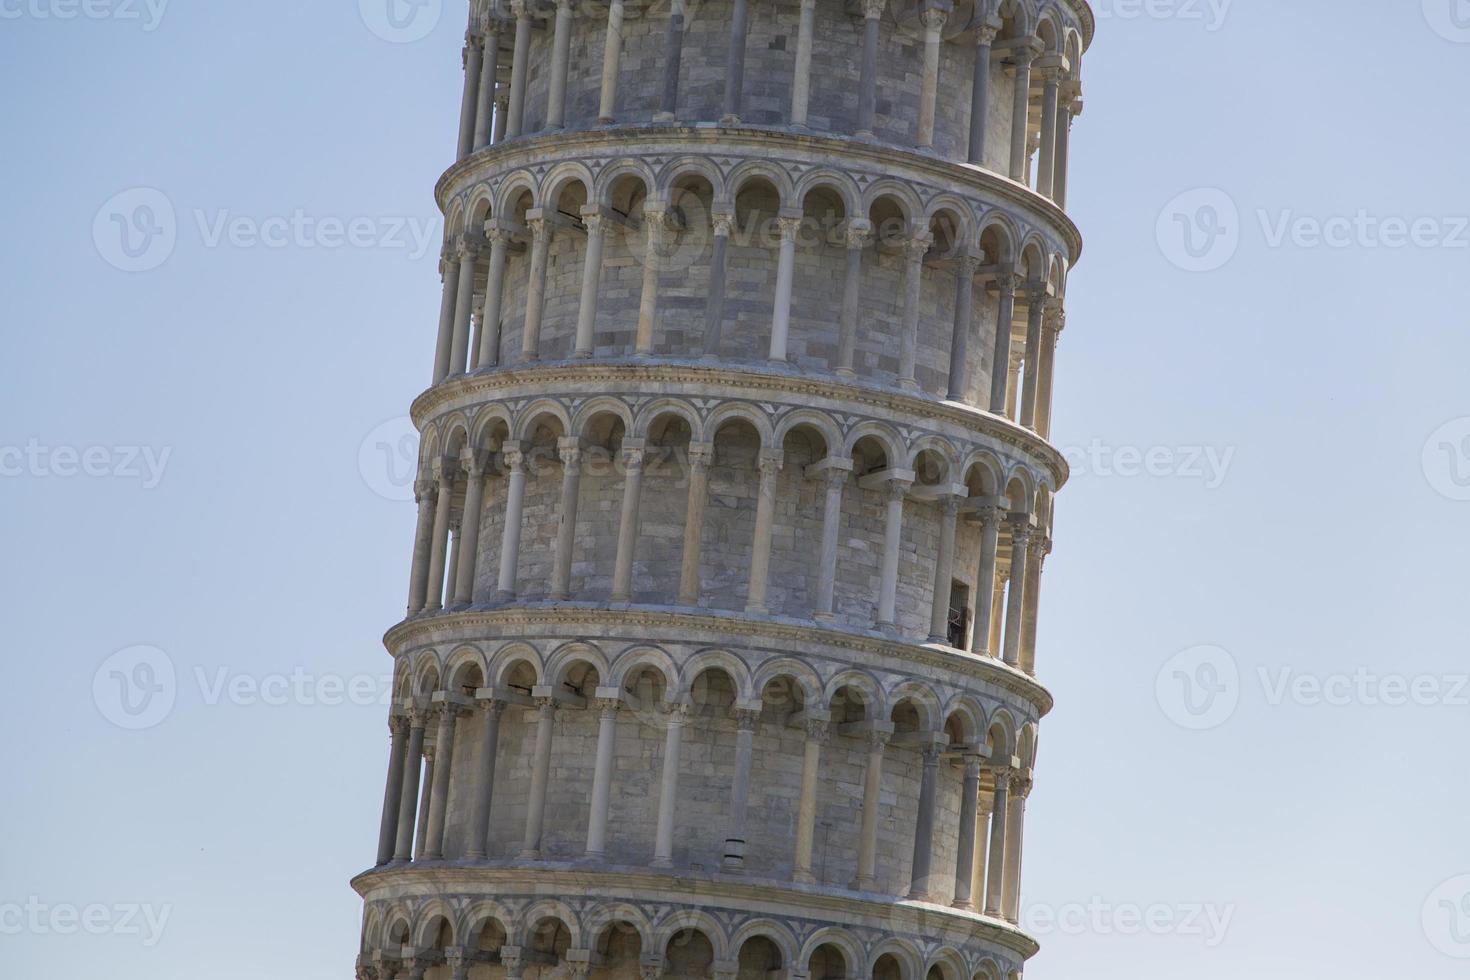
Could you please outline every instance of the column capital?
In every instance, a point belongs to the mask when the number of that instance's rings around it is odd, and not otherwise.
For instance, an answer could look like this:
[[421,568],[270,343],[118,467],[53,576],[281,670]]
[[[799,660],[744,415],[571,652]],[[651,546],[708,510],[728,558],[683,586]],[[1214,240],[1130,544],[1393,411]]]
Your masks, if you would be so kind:
[[466,234],[457,238],[454,244],[454,256],[461,261],[472,260],[478,258],[483,240],[478,236]]
[[665,702],[660,703],[658,710],[664,714],[669,724],[685,724],[693,714],[692,705],[682,702]]
[[968,779],[978,779],[981,774],[984,758],[978,754],[965,754],[962,759],[964,766],[965,777]]
[[758,729],[760,714],[759,709],[740,708],[735,710],[734,714],[738,731],[755,733]]
[[468,476],[475,478],[479,478],[484,476],[491,462],[491,454],[485,450],[473,449],[467,447],[461,451],[459,459],[461,467]]
[[599,205],[586,205],[581,208],[580,215],[583,226],[589,234],[600,233],[606,214],[605,209]]
[[415,502],[421,504],[434,501],[438,494],[438,479],[423,477],[414,482]]
[[774,478],[783,468],[785,459],[783,449],[764,449],[759,453],[758,466],[763,478]]
[[511,474],[524,473],[526,463],[525,452],[519,447],[502,449],[502,458],[505,465]]
[[993,43],[999,34],[1000,26],[991,24],[988,21],[980,26],[976,32],[976,42],[977,46],[987,46]]
[[552,227],[551,221],[546,216],[539,214],[533,216],[528,212],[526,219],[526,224],[530,231],[534,242],[538,244],[543,244],[549,241]]
[[500,717],[504,712],[508,704],[507,700],[494,696],[480,700],[481,705],[484,712],[490,720],[494,720]]
[[1026,280],[1022,288],[1022,293],[1029,303],[1041,305],[1045,303],[1048,298],[1047,285],[1044,280]]
[[863,14],[866,19],[874,20],[880,18],[886,10],[887,0],[862,0],[862,6]]
[[406,714],[395,712],[389,716],[388,724],[389,730],[394,737],[399,737],[406,734],[409,728],[409,720]]
[[712,211],[710,218],[713,232],[717,236],[723,236],[728,237],[732,232],[735,221],[735,215],[733,210],[716,209]]
[[1009,790],[1012,797],[1025,801],[1028,797],[1033,785],[1033,780],[1028,770],[1013,770],[1009,773]]
[[807,719],[804,723],[806,741],[825,746],[830,741],[831,726],[829,721],[824,719]]
[[873,728],[867,734],[867,739],[870,750],[879,751],[884,749],[892,737],[893,732],[885,729]]
[[579,472],[583,456],[583,451],[579,444],[566,445],[559,441],[558,450],[559,457],[566,470],[572,472]]
[[959,255],[956,260],[957,270],[960,277],[973,277],[984,262],[983,257],[967,250]]
[[431,469],[434,478],[439,485],[440,492],[444,492],[448,489],[452,489],[452,484],[458,473],[458,462],[452,457],[439,457],[432,462]]
[[922,261],[934,242],[933,235],[926,230],[904,240],[903,247],[906,256],[910,262]]
[[620,698],[612,697],[606,698],[600,697],[595,699],[595,705],[599,713],[599,717],[603,719],[612,718],[616,718],[617,714],[622,709],[622,702]]
[[1004,272],[994,277],[990,285],[996,289],[1001,295],[1014,294],[1019,291],[1024,281],[1022,277],[1012,272]]
[[792,216],[782,215],[777,218],[780,239],[782,243],[790,242],[794,243],[804,220],[802,216]]
[[907,496],[912,486],[911,481],[905,479],[891,478],[886,483],[885,493],[889,502],[902,502]]
[[948,18],[949,12],[947,7],[934,6],[930,5],[923,8],[920,12],[920,19],[927,32],[937,33],[942,30]]
[[845,245],[848,250],[860,250],[865,248],[871,243],[873,236],[873,224],[868,218],[852,218],[846,222],[844,230]]
[[989,771],[992,777],[994,785],[997,791],[1003,788],[1008,792],[1011,778],[1015,771],[1011,767],[1003,765],[989,767]]
[[714,448],[713,443],[691,443],[688,448],[688,459],[691,466],[697,469],[706,469],[712,464],[714,457]]
[[620,452],[620,457],[625,468],[631,470],[641,470],[645,461],[646,450],[640,439],[638,445],[631,446],[627,444],[630,440],[625,440]]
[[535,707],[539,715],[543,717],[554,714],[558,706],[558,700],[553,696],[541,696],[532,699]]

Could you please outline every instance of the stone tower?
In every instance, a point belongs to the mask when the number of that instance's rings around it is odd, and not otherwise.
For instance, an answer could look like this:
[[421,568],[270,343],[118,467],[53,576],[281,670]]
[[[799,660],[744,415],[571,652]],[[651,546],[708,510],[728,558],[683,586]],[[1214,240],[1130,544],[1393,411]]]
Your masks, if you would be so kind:
[[1070,123],[1080,110],[1080,60],[1095,25],[1083,0],[515,0],[471,10],[457,158],[435,189],[446,219],[442,299],[431,383],[411,409],[422,438],[408,615],[384,639],[396,665],[391,750],[376,866],[353,881],[365,904],[358,973],[369,980],[538,980],[542,977],[940,980],[1015,979],[1038,945],[1018,927],[1024,815],[1048,692],[1036,679],[1037,600],[1065,463],[1049,442],[1053,364],[1066,281],[1081,239],[1064,212]]

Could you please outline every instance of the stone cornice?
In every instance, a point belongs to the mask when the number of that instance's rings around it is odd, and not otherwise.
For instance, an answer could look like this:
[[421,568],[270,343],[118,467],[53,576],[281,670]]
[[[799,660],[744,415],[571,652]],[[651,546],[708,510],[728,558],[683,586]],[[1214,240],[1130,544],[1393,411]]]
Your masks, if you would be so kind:
[[583,159],[600,151],[622,158],[640,143],[668,147],[668,153],[676,157],[702,152],[730,152],[748,144],[767,158],[786,152],[801,152],[853,164],[868,164],[877,173],[887,175],[895,165],[923,174],[944,190],[957,186],[1031,212],[1057,229],[1069,252],[1069,268],[1074,267],[1082,254],[1083,240],[1079,229],[1067,214],[1053,202],[1024,185],[977,166],[919,153],[912,148],[836,135],[799,132],[780,126],[661,123],[639,123],[580,130],[565,130],[517,138],[482,149],[451,166],[436,183],[435,196],[441,210],[447,213],[452,197],[487,166],[506,168],[547,164],[548,160]]
[[828,887],[680,869],[676,875],[661,874],[643,867],[621,866],[596,869],[564,862],[443,862],[387,867],[365,871],[352,879],[351,885],[364,900],[371,901],[377,892],[389,892],[394,899],[418,891],[427,896],[440,897],[462,891],[469,894],[590,895],[603,900],[636,897],[641,900],[699,905],[723,901],[733,908],[762,909],[775,913],[916,934],[951,943],[957,933],[1030,959],[1040,949],[1035,940],[1008,923],[949,907],[897,898],[865,896]]
[[584,635],[587,627],[627,630],[645,638],[664,630],[677,637],[696,636],[740,641],[761,640],[860,652],[894,662],[957,672],[992,685],[1035,706],[1039,718],[1050,712],[1055,702],[1050,691],[1029,675],[1000,661],[934,645],[922,645],[876,635],[797,622],[677,610],[661,606],[614,607],[598,603],[533,602],[506,607],[431,614],[400,622],[385,633],[383,643],[391,655],[434,643],[461,642],[492,631],[547,627],[573,636]]
[[963,404],[870,385],[846,383],[834,376],[812,375],[749,364],[722,364],[680,359],[618,358],[578,359],[488,368],[444,382],[418,395],[411,408],[412,420],[420,430],[434,418],[469,401],[522,394],[520,388],[531,389],[524,394],[565,391],[568,384],[606,382],[721,386],[740,398],[767,399],[784,395],[806,395],[881,410],[903,419],[931,419],[958,425],[1016,449],[1050,469],[1057,491],[1066,483],[1070,472],[1065,457],[1045,440],[1009,420]]

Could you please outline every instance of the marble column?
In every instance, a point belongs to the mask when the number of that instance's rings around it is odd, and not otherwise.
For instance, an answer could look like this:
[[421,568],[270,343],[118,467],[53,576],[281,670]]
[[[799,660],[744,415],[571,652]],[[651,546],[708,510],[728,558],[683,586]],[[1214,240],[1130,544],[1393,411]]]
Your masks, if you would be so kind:
[[562,437],[559,441],[559,454],[563,468],[558,528],[556,540],[550,598],[556,601],[564,601],[570,598],[570,581],[580,494],[582,451],[578,437]]
[[995,783],[993,810],[991,821],[985,898],[983,909],[986,916],[999,919],[1003,911],[1004,879],[1010,773],[1009,768],[999,767],[992,770]]
[[1031,64],[1035,56],[1030,50],[1020,49],[1013,53],[1013,64],[1011,69],[1014,79],[1014,94],[1009,175],[1012,180],[1024,183],[1027,160],[1027,146],[1029,130],[1029,115]]
[[523,843],[519,856],[525,859],[540,859],[545,807],[550,768],[555,717],[558,702],[552,697],[541,696],[535,699],[537,714],[536,737],[533,754],[533,761],[527,808],[527,818]]
[[513,56],[508,109],[504,133],[506,140],[522,135],[529,68],[531,34],[534,27],[528,0],[511,0],[510,7],[516,18]]
[[407,749],[408,733],[408,720],[401,715],[393,715],[390,719],[391,744],[389,765],[387,774],[376,864],[381,867],[392,860],[397,837],[398,822],[404,778],[404,767]]
[[803,220],[799,217],[782,216],[778,219],[780,238],[769,359],[774,362],[783,362],[787,361],[790,316],[794,275],[796,239]]
[[906,240],[903,247],[906,260],[904,283],[904,310],[900,341],[900,366],[898,384],[905,389],[915,390],[919,387],[916,378],[916,364],[923,277],[923,260],[933,242],[932,234],[925,232]]
[[622,458],[625,469],[625,477],[614,573],[612,581],[611,601],[615,603],[631,603],[633,592],[633,567],[640,524],[639,514],[644,460],[644,449],[642,445],[628,445],[634,440],[625,440],[622,450]]
[[464,75],[461,112],[456,160],[465,159],[474,149],[474,137],[483,59],[483,36],[468,32],[465,40],[463,61]]
[[953,576],[956,530],[959,506],[959,499],[950,493],[939,502],[942,514],[939,544],[936,561],[929,636],[929,643],[949,645],[949,616],[953,585]]
[[700,597],[700,562],[704,517],[708,496],[708,475],[713,456],[713,444],[691,444],[688,451],[689,473],[679,595],[679,605],[698,606]]
[[831,460],[834,464],[840,462],[846,466],[833,466],[822,472],[825,488],[825,495],[818,575],[817,593],[814,614],[816,619],[826,621],[834,618],[835,591],[835,580],[838,562],[838,549],[840,540],[843,494],[850,476],[852,464],[850,460]]
[[976,911],[981,911],[985,903],[985,892],[988,868],[987,857],[991,812],[993,800],[982,792],[977,803],[975,818],[975,849],[974,872],[971,880],[970,907]]
[[483,368],[499,365],[500,356],[504,283],[507,255],[511,237],[509,231],[491,225],[485,230],[490,246],[486,291],[482,316],[484,339],[480,345],[479,366]]
[[1024,358],[1025,348],[1024,337],[1022,343],[1012,349],[1009,365],[1007,404],[1005,410],[1005,417],[1013,421],[1019,421],[1019,410],[1022,369]]
[[716,211],[711,215],[713,234],[708,291],[705,312],[705,328],[701,348],[704,358],[718,358],[721,341],[728,247],[734,219],[733,212]]
[[530,229],[532,238],[527,285],[527,296],[522,338],[521,355],[522,360],[535,360],[539,355],[539,343],[545,296],[548,254],[552,235],[552,226],[549,218],[544,215],[544,209],[537,208],[527,213],[527,224]]
[[721,125],[737,125],[740,120],[745,58],[748,28],[748,0],[733,0],[730,31],[727,51],[726,72]]
[[658,315],[659,286],[665,238],[669,231],[666,225],[669,213],[661,207],[651,207],[646,202],[643,209],[642,222],[646,237],[639,311],[635,340],[635,352],[641,356],[653,353]]
[[793,78],[790,123],[792,128],[803,131],[807,129],[811,74],[812,51],[816,0],[800,0],[800,9]]
[[621,702],[615,698],[598,698],[595,704],[598,711],[599,725],[585,855],[588,859],[600,861],[605,857],[611,786],[615,773],[616,724]]
[[1068,84],[1058,118],[1056,140],[1056,153],[1053,183],[1053,199],[1059,208],[1065,210],[1067,205],[1067,195],[1070,131],[1075,113],[1074,104],[1075,95],[1075,82]]
[[928,900],[931,896],[931,868],[934,832],[938,769],[940,754],[939,745],[931,743],[922,748],[922,768],[913,853],[911,867],[911,884],[908,896],[910,900]]
[[1042,325],[1046,300],[1046,285],[1036,281],[1027,287],[1028,310],[1025,355],[1025,370],[1020,409],[1020,425],[1034,431],[1037,401],[1042,334]]
[[595,349],[595,334],[600,287],[603,267],[604,217],[602,208],[598,206],[585,206],[580,210],[587,237],[578,318],[575,338],[574,357],[591,357]]
[[859,98],[857,136],[870,139],[874,136],[877,90],[877,62],[879,41],[880,21],[886,7],[886,0],[862,0],[864,21],[859,88]]
[[989,105],[992,46],[998,32],[996,28],[986,25],[977,30],[971,97],[971,109],[968,148],[968,159],[970,163],[983,166],[985,155]]
[[508,471],[507,500],[497,583],[496,602],[511,602],[516,597],[516,577],[523,523],[523,506],[526,470],[524,453],[519,449],[512,448],[504,451],[503,458]]
[[980,259],[967,254],[956,259],[956,294],[951,347],[947,397],[953,401],[965,401],[969,383],[968,372],[968,348],[973,310],[973,280]]
[[467,236],[459,242],[457,253],[460,267],[457,279],[457,295],[449,361],[447,367],[449,375],[463,374],[466,369],[470,324],[473,306],[476,261],[479,254],[479,247],[476,241]]
[[686,16],[686,0],[671,0],[669,21],[667,30],[663,65],[664,81],[660,110],[654,117],[655,122],[673,122],[677,117],[680,68]]
[[483,860],[489,855],[489,820],[493,799],[500,727],[507,701],[495,698],[484,701],[484,716],[480,749],[480,767],[474,779],[475,792],[470,824],[470,834],[465,857],[470,860]]
[[598,117],[597,123],[604,125],[614,122],[622,43],[623,24],[625,12],[624,0],[609,0],[609,15],[604,44]]
[[977,514],[981,528],[981,550],[974,595],[975,611],[970,652],[984,656],[994,656],[996,652],[990,645],[993,608],[993,596],[996,592],[999,535],[1001,514],[998,508],[986,506],[979,509]]
[[1027,515],[1022,514],[1011,517],[1011,549],[1012,557],[1010,586],[1007,598],[1004,634],[1003,661],[1010,666],[1019,666],[1021,623],[1024,608],[1026,555],[1031,531]]
[[432,383],[437,384],[448,376],[451,357],[458,294],[459,290],[460,266],[457,243],[445,243],[441,253],[440,267],[442,282],[441,310],[436,345]]
[[977,836],[979,783],[981,768],[981,758],[977,755],[966,755],[963,760],[964,772],[960,798],[959,835],[956,858],[954,899],[951,906],[958,909],[973,911],[974,906],[972,892],[975,874],[975,863]]
[[797,821],[792,880],[799,883],[815,883],[816,879],[813,873],[814,830],[816,821],[818,784],[820,772],[822,748],[829,739],[829,723],[824,720],[809,719],[805,724],[805,738]]
[[745,613],[762,615],[768,612],[766,601],[769,583],[769,564],[773,538],[777,483],[784,461],[784,454],[779,450],[766,450],[761,453],[759,463],[760,476],[754,534],[749,570],[748,598]]
[[400,809],[397,824],[397,834],[393,862],[411,861],[420,786],[420,779],[423,762],[426,715],[420,710],[414,709],[409,712],[409,734],[403,770],[403,783],[399,798]]
[[929,149],[933,148],[942,38],[942,31],[947,19],[947,11],[939,7],[923,7],[920,13],[920,20],[924,29],[924,49],[916,143],[919,149]]
[[490,16],[487,21],[483,45],[482,67],[478,89],[478,94],[472,146],[472,153],[491,145],[493,137],[493,119],[499,62],[500,20],[494,16]]
[[867,218],[849,219],[845,235],[846,253],[846,267],[836,369],[837,373],[846,377],[855,376],[855,353],[860,312],[863,251],[872,239],[872,224]]
[[990,656],[998,659],[1001,655],[1003,642],[1002,633],[1007,586],[1010,578],[1010,566],[1002,566],[997,561],[995,590],[992,596],[990,631],[987,648]]
[[1038,530],[1031,535],[1028,543],[1021,644],[1019,663],[1022,670],[1031,675],[1035,675],[1035,668],[1040,584],[1044,561],[1049,548],[1049,542],[1045,534]]
[[908,480],[890,479],[886,488],[887,500],[886,504],[885,537],[878,608],[877,627],[882,630],[896,630],[896,594],[900,559],[904,501],[910,486]]
[[434,523],[437,512],[438,489],[436,480],[422,479],[415,482],[415,497],[418,509],[418,517],[413,547],[411,573],[407,613],[410,617],[422,611],[427,601],[427,592]]
[[1044,314],[1039,371],[1039,387],[1036,412],[1036,432],[1044,439],[1050,439],[1051,429],[1055,357],[1059,336],[1065,325],[1065,313],[1060,300],[1053,300]]
[[678,780],[683,729],[689,718],[690,710],[686,705],[671,705],[667,714],[667,726],[656,828],[655,848],[653,866],[660,868],[672,867],[673,862],[673,847]]
[[418,811],[419,815],[414,841],[413,860],[417,861],[424,859],[424,852],[426,847],[428,823],[431,818],[431,792],[435,777],[435,764],[436,752],[434,746],[426,746],[423,755],[424,774],[421,783]]
[[472,603],[479,548],[479,539],[485,479],[489,460],[485,452],[467,449],[461,456],[461,465],[467,475],[467,487],[463,515],[461,520],[460,555],[456,568],[452,602],[456,606],[466,606]]
[[735,769],[732,782],[729,830],[724,844],[723,869],[728,872],[740,872],[745,866],[747,812],[751,773],[754,736],[758,728],[760,710],[737,709],[735,713],[737,725]]
[[1057,146],[1056,142],[1059,90],[1062,69],[1055,67],[1042,68],[1043,90],[1040,154],[1037,167],[1036,188],[1041,195],[1050,198],[1054,196],[1054,177]]
[[873,891],[876,886],[876,874],[878,811],[880,803],[884,750],[891,733],[875,730],[868,732],[869,752],[865,774],[862,816],[860,828],[858,870],[851,888],[858,891]]
[[556,8],[548,90],[548,105],[546,123],[547,129],[562,129],[565,124],[566,98],[571,38],[573,33],[571,0],[555,0]]
[[1008,922],[1015,923],[1019,920],[1021,877],[1023,849],[1025,804],[1030,790],[1031,780],[1019,774],[1012,776],[1007,806],[1005,856],[1002,915]]
[[444,837],[447,818],[447,809],[453,770],[453,752],[457,717],[460,709],[454,702],[446,701],[440,706],[440,718],[436,748],[437,761],[431,796],[426,846],[424,857],[429,860],[441,860],[444,854]]
[[454,485],[454,469],[448,465],[437,465],[438,491],[428,568],[427,587],[424,611],[436,611],[442,608],[445,588],[445,572],[447,555],[449,527]]
[[1009,366],[1014,317],[1015,294],[1021,280],[1016,275],[1006,274],[995,279],[999,299],[995,333],[994,350],[991,365],[991,393],[989,409],[992,414],[1005,415],[1008,398]]

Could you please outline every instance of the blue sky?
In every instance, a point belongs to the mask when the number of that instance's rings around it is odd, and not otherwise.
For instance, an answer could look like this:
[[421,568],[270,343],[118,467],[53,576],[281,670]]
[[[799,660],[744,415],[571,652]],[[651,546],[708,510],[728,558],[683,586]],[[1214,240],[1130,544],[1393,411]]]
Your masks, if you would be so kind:
[[[1460,978],[1470,951],[1470,786],[1464,557],[1470,550],[1470,241],[1464,89],[1470,73],[1470,6],[1457,0],[1399,2],[1110,0],[1084,67],[1086,110],[1074,129],[1070,204],[1088,244],[1072,279],[1056,384],[1055,439],[1075,461],[1045,579],[1039,670],[1059,704],[1045,723],[1027,825],[1025,906],[1044,948],[1027,977]],[[0,954],[9,975],[74,977],[101,966],[118,979],[346,976],[355,947],[360,906],[346,881],[373,858],[387,739],[373,678],[388,670],[379,637],[403,606],[413,513],[380,442],[396,446],[409,400],[428,382],[438,301],[431,188],[453,152],[459,104],[459,4],[402,32],[350,3],[0,0],[4,200],[5,357],[0,359],[0,587],[11,608]],[[175,674],[172,704],[161,718],[121,715],[105,693],[116,674],[156,684],[159,650]],[[129,256],[110,220],[123,201],[135,244],[172,209],[177,234],[160,265],[156,249]]]

